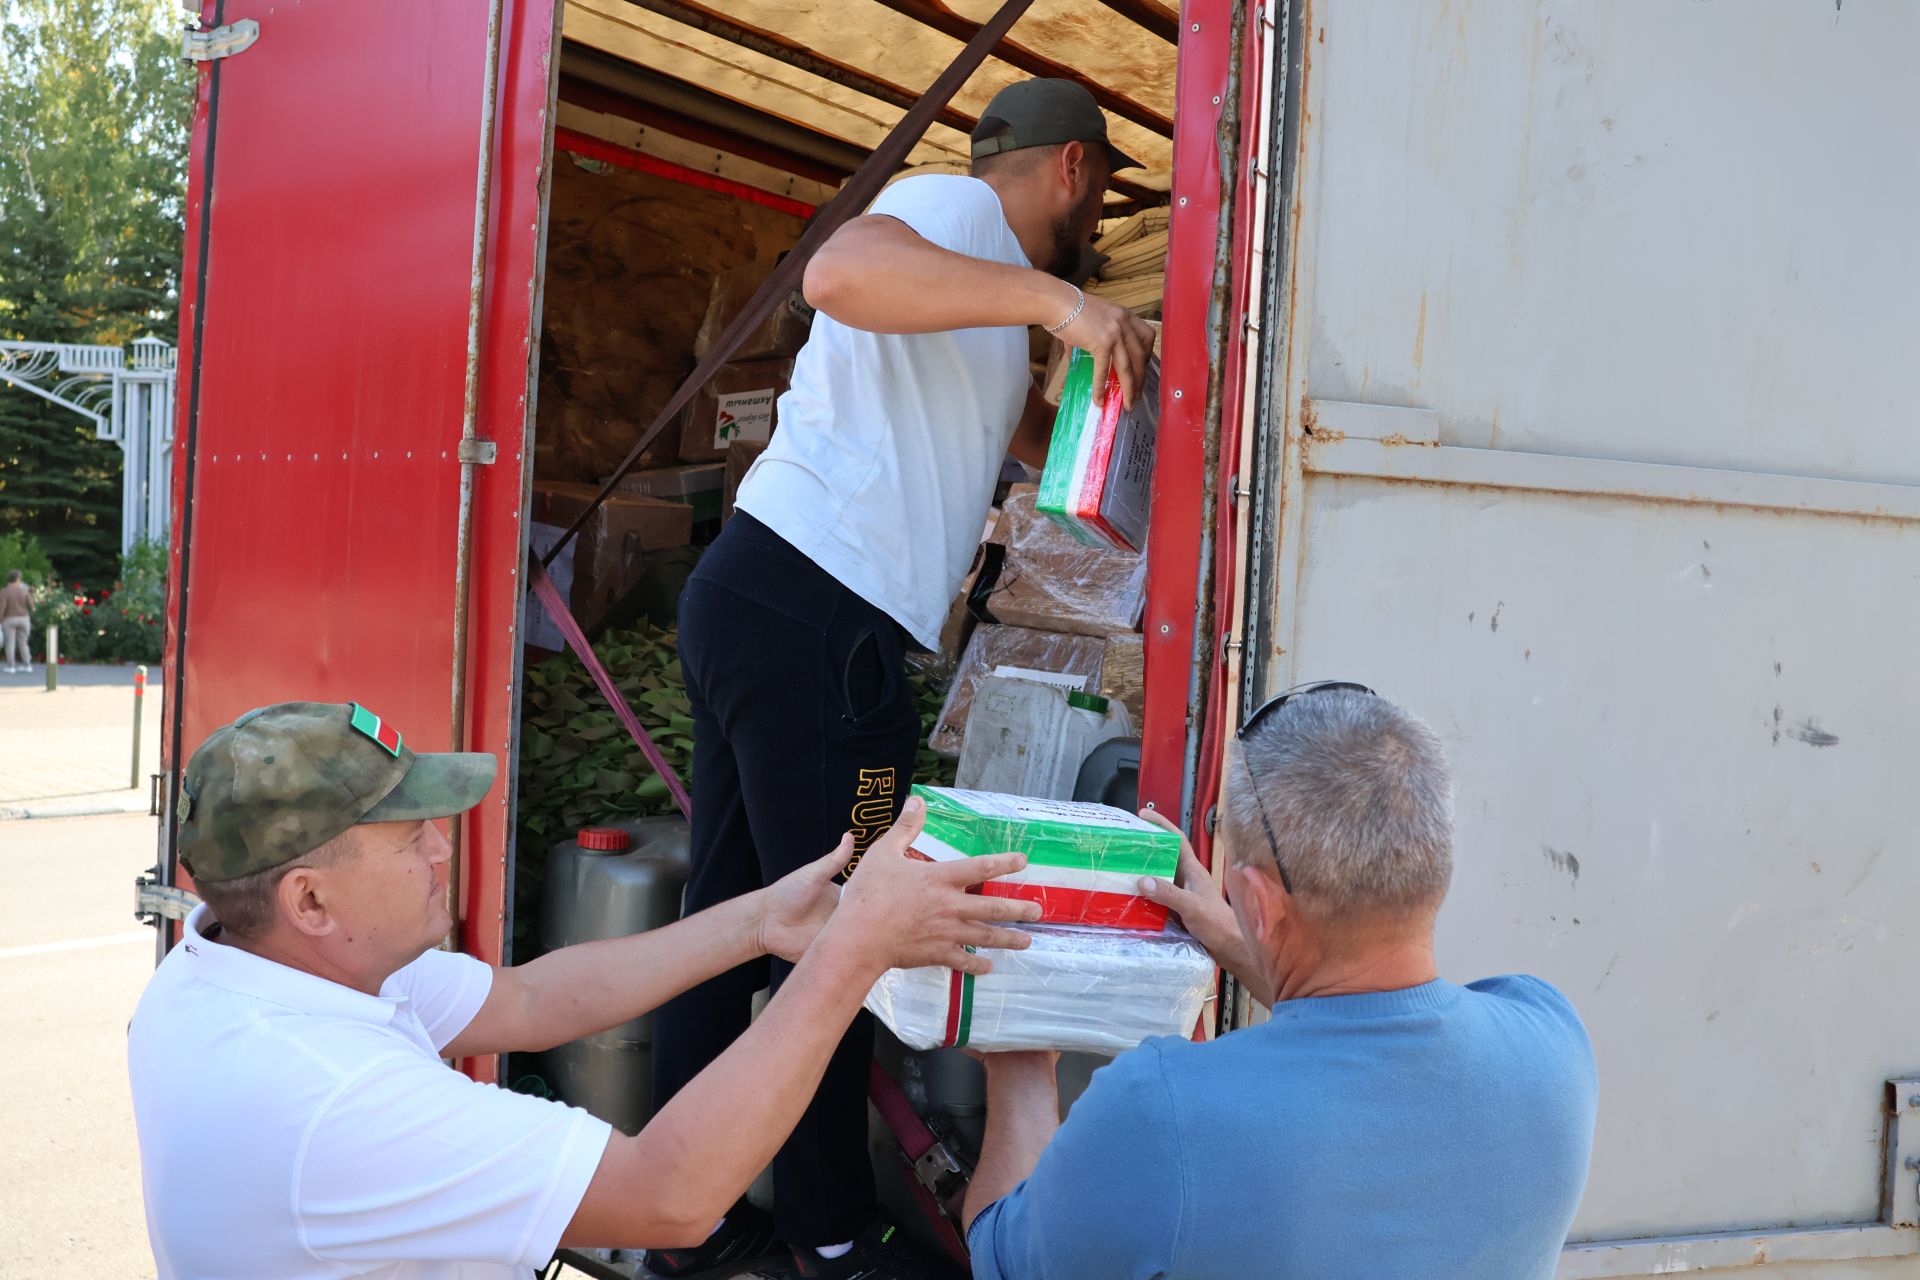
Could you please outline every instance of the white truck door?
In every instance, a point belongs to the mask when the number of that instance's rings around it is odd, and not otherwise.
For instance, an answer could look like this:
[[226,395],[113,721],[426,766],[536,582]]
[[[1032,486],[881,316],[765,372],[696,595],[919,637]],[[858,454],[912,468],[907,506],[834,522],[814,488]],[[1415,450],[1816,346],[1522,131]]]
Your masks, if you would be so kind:
[[1914,163],[1920,9],[1887,0],[1674,5],[1656,0],[1529,0],[1404,7],[1319,0],[1291,14],[1290,77],[1272,72],[1263,372],[1255,405],[1247,699],[1310,678],[1360,679],[1425,716],[1448,742],[1457,772],[1458,870],[1439,936],[1442,973],[1459,980],[1523,970],[1555,982],[1581,1010],[1599,1054],[1602,1103],[1590,1182],[1561,1276],[1642,1276],[1730,1266],[1768,1277],[1920,1276],[1916,1212],[1920,1039],[1898,1011],[1919,960],[1919,673],[1907,647],[1920,632],[1920,444],[1913,379],[1920,350],[1920,167]]

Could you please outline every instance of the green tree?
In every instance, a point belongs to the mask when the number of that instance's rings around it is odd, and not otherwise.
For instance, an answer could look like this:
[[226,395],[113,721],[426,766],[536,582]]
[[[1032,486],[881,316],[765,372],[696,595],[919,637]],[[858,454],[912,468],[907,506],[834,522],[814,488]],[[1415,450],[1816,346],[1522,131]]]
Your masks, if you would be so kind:
[[[0,339],[121,344],[149,332],[172,342],[176,336],[187,142],[194,76],[178,56],[180,12],[165,0],[0,0]],[[94,439],[90,422],[28,393],[0,385],[0,528],[33,532],[63,575],[91,586],[112,581],[118,557],[121,458],[116,447]]]

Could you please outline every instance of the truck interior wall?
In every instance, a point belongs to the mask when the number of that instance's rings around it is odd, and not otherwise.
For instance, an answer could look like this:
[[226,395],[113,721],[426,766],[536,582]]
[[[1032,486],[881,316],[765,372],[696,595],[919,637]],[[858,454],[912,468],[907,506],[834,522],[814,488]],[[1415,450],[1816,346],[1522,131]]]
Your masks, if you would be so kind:
[[[536,419],[535,480],[596,482],[612,472],[692,367],[694,339],[707,307],[714,275],[789,249],[801,232],[800,217],[733,197],[555,149]],[[658,439],[647,464],[672,465],[677,436],[671,429]]]

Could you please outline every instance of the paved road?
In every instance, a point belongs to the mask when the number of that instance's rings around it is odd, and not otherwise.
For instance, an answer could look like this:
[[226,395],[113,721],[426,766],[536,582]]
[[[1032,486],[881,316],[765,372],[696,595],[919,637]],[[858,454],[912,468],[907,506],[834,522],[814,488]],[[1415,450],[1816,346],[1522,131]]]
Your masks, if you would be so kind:
[[143,718],[140,786],[131,786],[133,759],[134,672],[132,667],[72,666],[60,668],[58,691],[45,690],[43,669],[36,667],[31,675],[0,673],[0,817],[49,816],[107,811],[147,811],[147,775],[159,771],[159,745],[164,716],[158,669],[150,671]]
[[[145,1237],[138,1164],[125,1066],[125,1026],[153,964],[153,932],[139,927],[131,916],[131,881],[153,861],[155,823],[143,814],[0,822],[0,969],[0,1009],[7,1013],[9,1083],[0,1093],[0,1167],[7,1171],[0,1216],[0,1276],[116,1279],[154,1275]],[[18,748],[16,734],[0,728],[0,749]]]

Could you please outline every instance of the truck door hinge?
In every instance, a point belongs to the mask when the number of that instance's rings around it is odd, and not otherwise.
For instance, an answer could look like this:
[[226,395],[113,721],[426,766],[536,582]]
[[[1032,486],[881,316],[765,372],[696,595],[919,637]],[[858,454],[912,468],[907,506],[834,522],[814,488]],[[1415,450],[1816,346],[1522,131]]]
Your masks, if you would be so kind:
[[224,25],[204,30],[188,30],[183,35],[182,57],[187,60],[200,62],[211,61],[228,57],[243,51],[253,45],[260,36],[259,22],[251,19],[243,19]]
[[142,875],[135,879],[135,918],[142,923],[157,926],[162,919],[184,920],[201,901],[195,894],[183,889],[162,885],[150,875]]

